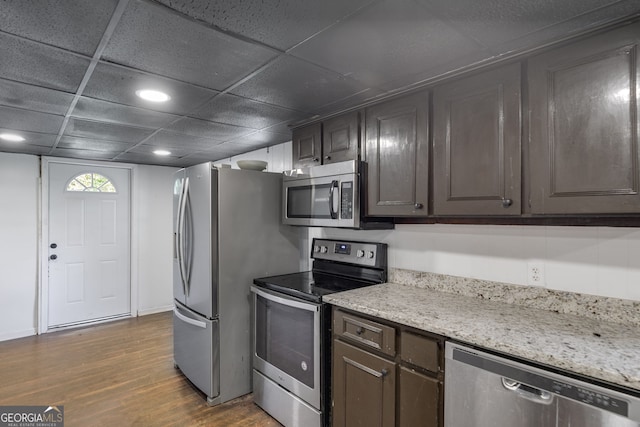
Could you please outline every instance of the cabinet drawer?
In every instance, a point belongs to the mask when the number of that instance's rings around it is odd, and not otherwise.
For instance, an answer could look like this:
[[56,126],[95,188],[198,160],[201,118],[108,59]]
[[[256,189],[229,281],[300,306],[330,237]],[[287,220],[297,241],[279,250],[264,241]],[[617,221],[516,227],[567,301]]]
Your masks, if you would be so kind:
[[439,348],[437,340],[427,337],[403,331],[400,338],[401,354],[401,359],[407,362],[430,371],[435,372],[439,372]]
[[364,345],[364,346],[378,350],[388,355],[395,356],[395,328],[375,322],[336,310],[334,312],[333,327],[335,336]]

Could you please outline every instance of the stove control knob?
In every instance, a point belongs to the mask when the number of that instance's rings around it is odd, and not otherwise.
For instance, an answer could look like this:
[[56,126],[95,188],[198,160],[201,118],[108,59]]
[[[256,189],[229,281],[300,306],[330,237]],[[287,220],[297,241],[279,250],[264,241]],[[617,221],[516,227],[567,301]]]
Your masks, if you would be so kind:
[[320,252],[324,254],[325,253],[327,253],[328,249],[326,246],[321,246],[320,248]]
[[356,256],[359,258],[364,257],[364,251],[360,249],[358,251],[357,249]]
[[368,251],[367,256],[370,259],[374,258],[374,252],[372,251]]
[[314,252],[316,253],[320,252],[320,247],[317,245],[315,245],[314,248]]

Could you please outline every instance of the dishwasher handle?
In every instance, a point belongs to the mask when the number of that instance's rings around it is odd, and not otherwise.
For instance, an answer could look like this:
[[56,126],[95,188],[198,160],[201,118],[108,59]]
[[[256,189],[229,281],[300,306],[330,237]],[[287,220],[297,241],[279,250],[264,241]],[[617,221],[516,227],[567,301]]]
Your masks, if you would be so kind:
[[529,386],[502,376],[501,380],[503,387],[508,390],[515,393],[519,396],[528,400],[538,403],[548,405],[553,402],[553,394],[547,391]]

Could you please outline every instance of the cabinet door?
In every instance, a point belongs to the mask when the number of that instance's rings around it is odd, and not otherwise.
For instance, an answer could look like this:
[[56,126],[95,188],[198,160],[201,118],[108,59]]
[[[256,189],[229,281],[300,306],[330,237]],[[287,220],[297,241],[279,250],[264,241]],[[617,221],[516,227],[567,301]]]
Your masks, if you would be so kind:
[[530,144],[531,200],[531,213],[558,214],[583,214],[640,212],[638,133],[638,84],[640,77],[638,70],[638,43],[640,39],[640,25],[635,24],[562,47],[532,58],[529,63],[529,86],[531,110]]
[[359,113],[356,111],[330,119],[323,122],[322,146],[323,158],[323,164],[325,164],[358,159],[359,135]]
[[473,76],[436,88],[433,93],[434,120],[433,125],[434,151],[434,201],[433,214],[438,215],[519,215],[521,210],[521,131],[520,64],[514,64]]
[[294,168],[321,165],[321,123],[316,123],[293,131],[292,140],[292,147],[293,155],[292,164]]
[[440,384],[438,380],[424,375],[404,367],[401,367],[399,373],[399,387],[398,392],[399,418],[398,423],[399,427],[436,427],[441,425],[439,414],[440,404]]
[[333,404],[333,427],[358,426],[370,426],[391,427],[395,425],[395,400],[396,364],[392,362],[334,339],[332,396]]
[[366,160],[368,164],[367,190],[367,216],[426,216],[428,199],[428,166],[429,162],[428,143],[428,93],[422,92],[366,108],[365,114],[366,128]]

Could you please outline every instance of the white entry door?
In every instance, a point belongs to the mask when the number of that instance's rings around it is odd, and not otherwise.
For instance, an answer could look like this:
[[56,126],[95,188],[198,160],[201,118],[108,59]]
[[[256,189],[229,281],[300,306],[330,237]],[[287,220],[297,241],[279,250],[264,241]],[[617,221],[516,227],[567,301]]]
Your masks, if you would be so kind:
[[58,327],[130,314],[130,173],[129,169],[57,163],[50,162],[49,167],[49,209],[48,268],[49,272],[48,301],[48,327]]

